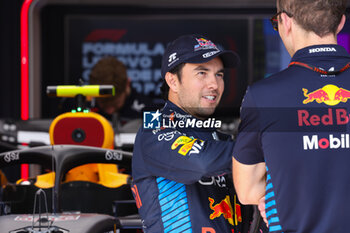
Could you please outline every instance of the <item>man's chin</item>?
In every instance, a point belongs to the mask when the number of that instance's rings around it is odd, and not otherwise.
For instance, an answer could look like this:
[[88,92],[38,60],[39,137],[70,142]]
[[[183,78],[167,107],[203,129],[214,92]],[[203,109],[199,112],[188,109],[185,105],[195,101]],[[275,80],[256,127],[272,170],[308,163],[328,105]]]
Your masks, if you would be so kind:
[[204,119],[209,117],[215,112],[215,108],[201,108],[199,109],[198,109],[197,113],[197,117],[201,119]]

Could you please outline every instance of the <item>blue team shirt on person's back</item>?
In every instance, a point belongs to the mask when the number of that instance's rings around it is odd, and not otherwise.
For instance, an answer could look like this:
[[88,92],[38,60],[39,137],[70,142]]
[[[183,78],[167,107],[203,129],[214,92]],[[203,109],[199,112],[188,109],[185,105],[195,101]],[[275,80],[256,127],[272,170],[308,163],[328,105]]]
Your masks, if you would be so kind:
[[[253,164],[265,162],[267,167],[266,210],[270,232],[327,233],[332,232],[348,232],[348,221],[350,214],[347,207],[350,202],[350,174],[349,170],[350,158],[349,118],[350,108],[350,70],[346,70],[336,75],[325,75],[298,65],[293,65],[288,68],[270,77],[255,84],[248,89],[242,104],[240,130],[234,150],[234,158],[244,164]],[[336,45],[321,45],[304,48],[300,50],[293,56],[292,61],[329,71],[340,70],[350,61],[350,57],[343,47]]]

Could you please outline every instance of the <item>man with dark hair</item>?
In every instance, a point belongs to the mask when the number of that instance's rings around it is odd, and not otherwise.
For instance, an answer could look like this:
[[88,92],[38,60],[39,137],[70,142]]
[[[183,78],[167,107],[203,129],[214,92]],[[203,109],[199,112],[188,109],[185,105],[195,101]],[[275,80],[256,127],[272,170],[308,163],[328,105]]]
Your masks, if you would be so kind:
[[113,85],[115,88],[115,96],[111,97],[103,98],[97,98],[97,103],[100,109],[107,114],[111,115],[112,114],[119,111],[124,105],[127,98],[130,94],[131,90],[130,86],[130,82],[127,76],[127,70],[124,64],[115,58],[113,57],[105,57],[100,59],[92,69],[90,73],[90,81],[89,81],[91,85]]
[[239,203],[234,192],[232,182],[226,174],[231,173],[231,158],[234,144],[230,137],[216,131],[215,127],[217,122],[209,116],[214,113],[224,90],[224,68],[236,68],[239,58],[234,52],[221,50],[209,39],[199,35],[186,35],[179,38],[169,44],[163,57],[161,71],[165,82],[162,89],[166,93],[165,97],[167,101],[161,112],[152,112],[150,121],[159,126],[155,129],[140,128],[136,137],[132,164],[133,192],[141,216],[143,220],[144,232],[150,233],[175,232],[216,233],[246,232],[251,220],[249,214]]
[[146,106],[149,108],[156,108],[160,104],[159,100],[148,97],[137,93],[131,86],[131,82],[127,75],[127,69],[124,64],[114,57],[109,56],[102,58],[95,64],[90,73],[90,79],[89,83],[92,85],[113,85],[115,88],[115,96],[111,97],[96,98],[97,105],[92,110],[98,112],[112,122],[114,127],[120,122],[122,126],[129,121],[142,118],[142,112]]
[[260,200],[264,200],[265,208],[264,214],[268,221],[270,232],[326,233],[333,232],[340,233],[349,231],[347,222],[350,216],[346,210],[350,199],[349,151],[350,145],[349,127],[350,93],[350,56],[343,47],[337,45],[337,35],[343,27],[345,20],[346,0],[277,0],[277,12],[271,19],[272,25],[278,32],[292,59],[288,68],[249,87],[243,101],[241,111],[241,123],[234,151],[233,166],[234,182],[240,201],[245,204],[258,204]]
[[[169,88],[168,83],[167,85],[166,79],[163,79],[163,81],[162,85],[160,89],[161,89],[161,93],[164,100],[168,100]],[[181,73],[182,69],[185,64],[186,63],[182,63],[178,65],[170,70],[169,71],[169,72],[178,76],[180,82],[181,80]]]

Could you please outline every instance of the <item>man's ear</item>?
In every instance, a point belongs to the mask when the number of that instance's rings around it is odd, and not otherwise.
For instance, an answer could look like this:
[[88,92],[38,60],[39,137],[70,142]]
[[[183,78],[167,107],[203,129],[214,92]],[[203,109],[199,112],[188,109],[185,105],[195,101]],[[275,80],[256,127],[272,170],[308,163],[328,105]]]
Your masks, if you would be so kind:
[[167,72],[165,76],[165,81],[166,81],[168,85],[170,90],[176,93],[178,92],[179,87],[179,83],[178,78],[176,74],[173,74],[169,72]]
[[342,17],[337,29],[336,34],[338,34],[343,28],[346,20],[346,16],[344,15],[342,15]]
[[289,17],[286,13],[282,13],[280,16],[282,20],[281,19],[281,24],[283,24],[283,29],[284,27],[283,33],[284,31],[285,35],[289,35],[292,29],[292,18]]

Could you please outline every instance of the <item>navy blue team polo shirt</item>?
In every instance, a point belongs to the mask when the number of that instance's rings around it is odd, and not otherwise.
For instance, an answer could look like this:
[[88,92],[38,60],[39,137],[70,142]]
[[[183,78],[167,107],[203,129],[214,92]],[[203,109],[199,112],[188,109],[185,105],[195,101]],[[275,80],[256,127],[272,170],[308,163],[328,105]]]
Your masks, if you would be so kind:
[[[349,137],[350,89],[350,70],[346,68],[346,64],[350,62],[350,56],[343,47],[336,45],[318,45],[304,48],[296,52],[292,59],[295,64],[280,72],[249,87],[242,103],[240,128],[234,151],[234,158],[244,164],[256,164],[262,162],[266,163],[267,176],[266,197],[266,210],[270,232],[327,233],[342,232],[349,232],[350,211],[348,211],[350,204],[350,141]],[[336,75],[328,75],[313,71],[305,67],[315,68],[327,71],[336,71],[345,67],[343,71]]]
[[168,123],[167,119],[174,123],[172,126],[153,130],[141,128],[136,136],[132,163],[133,191],[143,223],[143,231],[149,233],[223,233],[242,232],[245,227],[249,226],[251,219],[238,202],[233,189],[232,181],[228,176],[232,171],[231,166],[234,143],[228,135],[224,135],[213,128],[182,127],[179,122],[186,122],[195,118],[188,114],[168,100],[162,111],[162,118]]

